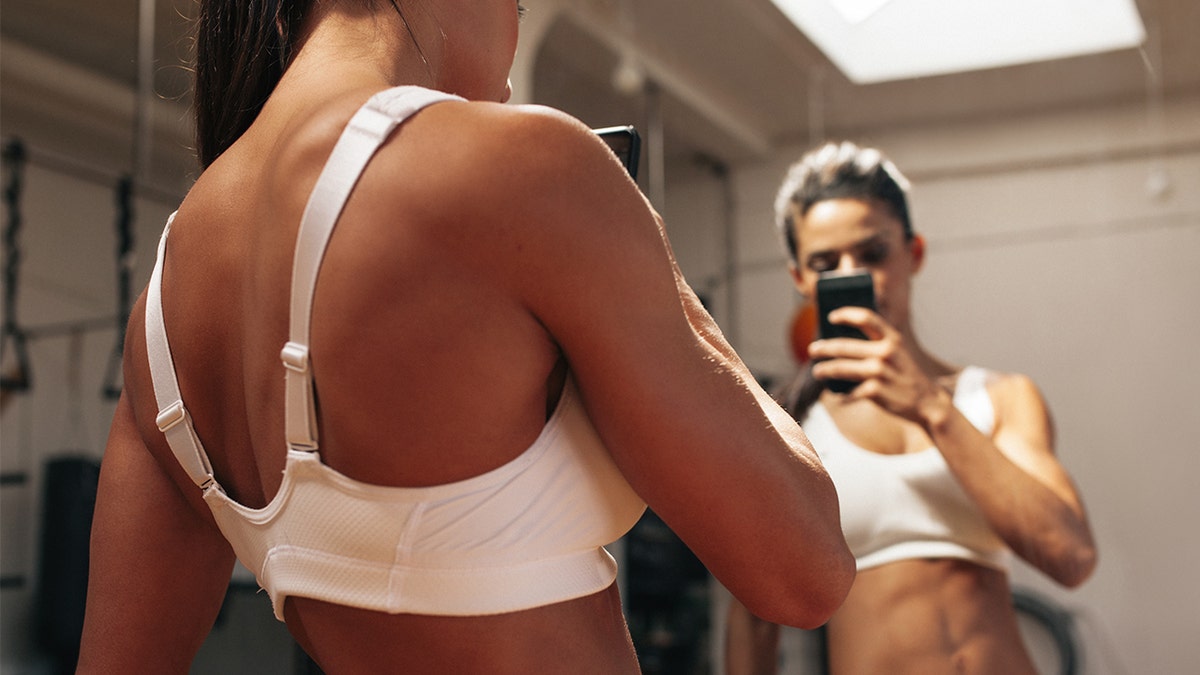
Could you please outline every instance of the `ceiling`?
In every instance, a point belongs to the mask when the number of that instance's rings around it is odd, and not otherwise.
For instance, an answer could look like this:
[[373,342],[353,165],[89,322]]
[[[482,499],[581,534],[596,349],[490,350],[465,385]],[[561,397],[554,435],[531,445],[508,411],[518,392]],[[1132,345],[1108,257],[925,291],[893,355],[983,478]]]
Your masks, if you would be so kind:
[[[704,155],[721,161],[742,161],[766,154],[773,145],[908,126],[922,126],[1144,100],[1149,96],[1185,95],[1200,91],[1200,3],[1193,0],[1141,0],[1137,2],[1148,36],[1145,48],[1005,68],[868,85],[853,85],[767,0],[525,0],[530,11],[555,13],[538,47],[531,100],[566,109],[594,127],[620,123],[648,124],[650,111],[661,111],[667,157]],[[4,0],[0,23],[1,36],[134,88],[137,78],[138,0]],[[186,100],[187,18],[196,0],[155,0],[155,90],[162,98]],[[659,95],[621,94],[611,84],[622,54],[627,54]]]

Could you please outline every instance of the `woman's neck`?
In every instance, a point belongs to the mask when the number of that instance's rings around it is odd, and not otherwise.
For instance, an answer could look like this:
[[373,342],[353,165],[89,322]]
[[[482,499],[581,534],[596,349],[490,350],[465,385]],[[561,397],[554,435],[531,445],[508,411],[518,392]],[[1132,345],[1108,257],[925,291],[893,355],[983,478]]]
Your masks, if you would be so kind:
[[902,332],[906,346],[922,372],[931,379],[937,379],[957,373],[959,368],[942,360],[926,350],[910,328]]
[[402,17],[385,4],[376,12],[365,8],[345,8],[342,3],[334,3],[330,6],[316,3],[305,33],[297,43],[292,61],[284,75],[284,80],[309,82],[319,86],[328,85],[343,88],[369,85],[395,86],[407,84],[433,87],[437,80],[437,53],[418,49],[414,36]]

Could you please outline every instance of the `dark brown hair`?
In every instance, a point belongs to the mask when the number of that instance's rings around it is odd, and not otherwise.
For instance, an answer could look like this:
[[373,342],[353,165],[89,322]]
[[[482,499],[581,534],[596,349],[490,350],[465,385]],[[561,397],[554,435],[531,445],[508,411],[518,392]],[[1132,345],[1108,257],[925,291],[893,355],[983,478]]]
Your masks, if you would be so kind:
[[825,387],[824,383],[812,376],[812,364],[810,363],[804,367],[783,387],[775,391],[775,400],[798,422],[803,423],[811,408],[817,401]]
[[[195,78],[193,107],[196,125],[196,150],[202,168],[207,168],[250,127],[291,62],[305,20],[316,0],[201,0],[196,22]],[[425,56],[412,31],[397,0],[386,0],[400,18],[423,61]],[[375,5],[374,0],[363,0],[364,4]]]
[[196,23],[195,83],[193,106],[196,124],[196,150],[201,166],[206,168],[243,134],[255,119],[284,72],[291,58],[294,45],[313,0],[201,0]]

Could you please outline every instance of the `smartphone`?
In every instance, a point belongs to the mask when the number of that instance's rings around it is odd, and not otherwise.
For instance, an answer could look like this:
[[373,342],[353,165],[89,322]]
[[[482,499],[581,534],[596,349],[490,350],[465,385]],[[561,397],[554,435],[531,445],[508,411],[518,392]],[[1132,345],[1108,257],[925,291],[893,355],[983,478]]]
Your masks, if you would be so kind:
[[[816,286],[816,297],[818,320],[818,337],[822,339],[833,338],[844,338],[867,339],[867,336],[855,327],[830,323],[828,319],[829,313],[842,306],[859,306],[876,310],[872,276],[868,272],[858,271],[850,272],[824,272],[818,279]],[[837,393],[847,393],[855,388],[859,382],[844,380],[828,380],[824,382],[828,389]]]
[[640,153],[640,136],[634,126],[615,126],[595,129],[592,131],[604,140],[625,167],[631,178],[636,180]]

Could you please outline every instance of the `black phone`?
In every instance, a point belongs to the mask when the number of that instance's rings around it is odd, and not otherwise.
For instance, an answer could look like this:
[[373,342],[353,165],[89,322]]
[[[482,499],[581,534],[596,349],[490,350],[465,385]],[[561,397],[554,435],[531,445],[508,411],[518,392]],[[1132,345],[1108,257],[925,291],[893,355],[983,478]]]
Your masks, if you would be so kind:
[[640,154],[640,135],[634,127],[626,125],[593,129],[594,133],[601,137],[615,154],[625,167],[631,178],[636,180]]
[[[861,306],[872,310],[876,309],[872,275],[867,272],[861,271],[821,273],[816,285],[818,324],[818,337],[822,339],[835,338],[844,338],[867,339],[867,336],[855,327],[830,323],[827,314],[840,307],[847,306]],[[825,385],[828,389],[837,393],[848,393],[856,387],[859,382],[844,380],[826,380]]]

